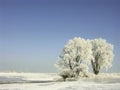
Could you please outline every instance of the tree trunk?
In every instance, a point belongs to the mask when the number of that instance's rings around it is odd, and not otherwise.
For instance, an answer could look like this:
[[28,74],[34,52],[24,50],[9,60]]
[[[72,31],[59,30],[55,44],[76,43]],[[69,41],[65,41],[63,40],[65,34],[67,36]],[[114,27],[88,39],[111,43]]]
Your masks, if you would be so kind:
[[71,61],[69,59],[69,64],[70,70],[73,70],[71,63]]
[[99,74],[100,67],[98,63],[97,62],[93,62],[93,60],[91,60],[91,62],[94,74],[97,75]]

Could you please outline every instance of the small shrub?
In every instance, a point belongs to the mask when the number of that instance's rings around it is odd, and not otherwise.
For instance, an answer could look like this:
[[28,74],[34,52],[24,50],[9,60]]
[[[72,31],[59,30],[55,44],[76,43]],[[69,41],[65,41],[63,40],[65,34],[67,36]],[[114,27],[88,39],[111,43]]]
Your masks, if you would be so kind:
[[59,74],[63,79],[65,82],[67,78],[70,78],[75,77],[74,72],[70,70],[66,69],[67,70],[64,70]]

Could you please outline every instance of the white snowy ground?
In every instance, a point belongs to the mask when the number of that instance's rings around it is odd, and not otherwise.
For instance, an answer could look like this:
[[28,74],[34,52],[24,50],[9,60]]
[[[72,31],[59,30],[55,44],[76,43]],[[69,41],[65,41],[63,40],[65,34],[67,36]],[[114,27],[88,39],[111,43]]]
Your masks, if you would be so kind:
[[105,74],[103,73],[97,76],[96,76],[92,74],[90,74],[90,77],[86,79],[84,78],[85,79],[80,79],[77,81],[58,82],[51,82],[53,81],[57,78],[59,78],[56,74],[46,73],[0,73],[0,90],[120,90],[120,73]]

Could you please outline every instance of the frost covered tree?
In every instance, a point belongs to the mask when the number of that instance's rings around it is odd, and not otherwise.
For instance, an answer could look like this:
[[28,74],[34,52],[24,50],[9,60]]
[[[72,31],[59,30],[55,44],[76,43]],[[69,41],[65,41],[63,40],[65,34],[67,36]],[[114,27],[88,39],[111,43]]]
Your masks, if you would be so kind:
[[58,68],[62,71],[64,71],[64,69],[68,69],[73,72],[74,72],[75,76],[77,76],[81,73],[80,72],[86,73],[88,69],[88,65],[87,64],[91,61],[92,55],[91,47],[92,47],[90,43],[89,44],[89,40],[85,40],[85,39],[78,37],[77,37],[73,38],[74,39],[68,41],[68,42],[64,47],[62,51],[62,52],[59,57],[61,59],[56,63],[58,64],[56,64]]
[[111,65],[114,56],[113,51],[113,45],[109,44],[111,43],[106,42],[106,40],[100,38],[98,39],[91,40],[92,48],[93,55],[93,59],[91,61],[92,66],[94,74],[96,74],[96,76],[99,72],[101,68],[105,68],[106,70],[112,66],[112,63]]

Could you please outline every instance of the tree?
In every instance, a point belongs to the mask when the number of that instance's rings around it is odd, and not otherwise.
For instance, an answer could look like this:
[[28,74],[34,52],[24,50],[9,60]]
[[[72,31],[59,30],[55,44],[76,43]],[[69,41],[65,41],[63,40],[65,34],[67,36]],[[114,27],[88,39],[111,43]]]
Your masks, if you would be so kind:
[[85,74],[86,70],[87,72],[88,66],[87,64],[91,61],[92,55],[91,47],[92,47],[89,40],[85,40],[85,39],[79,37],[75,37],[74,39],[68,41],[68,42],[64,47],[62,51],[62,52],[59,57],[60,59],[57,63],[57,67],[58,67],[63,71],[65,70],[63,69],[68,69],[73,72],[74,72],[75,76],[78,76],[80,72],[84,72]]
[[112,63],[111,65],[114,56],[113,51],[113,45],[112,45],[105,41],[107,40],[103,39],[100,38],[98,39],[91,40],[92,48],[93,55],[93,59],[91,61],[92,66],[94,74],[96,74],[96,76],[99,72],[101,68],[106,68],[106,70],[112,66]]

